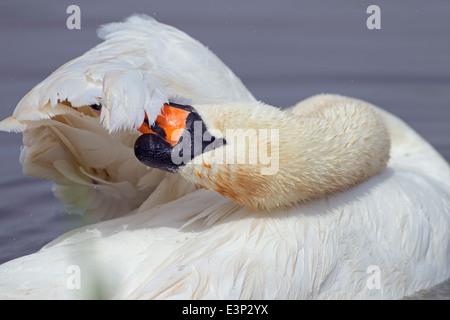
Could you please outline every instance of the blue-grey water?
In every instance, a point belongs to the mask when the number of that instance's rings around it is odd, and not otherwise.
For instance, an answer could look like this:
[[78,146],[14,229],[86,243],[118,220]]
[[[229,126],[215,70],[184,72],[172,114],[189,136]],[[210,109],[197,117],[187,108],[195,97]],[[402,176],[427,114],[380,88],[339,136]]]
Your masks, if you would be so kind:
[[[0,119],[11,115],[18,101],[36,84],[65,62],[78,56],[99,42],[94,31],[101,24],[120,20],[133,13],[145,13],[183,30],[209,47],[241,78],[259,100],[281,107],[287,107],[308,96],[324,92],[344,94],[364,99],[382,107],[402,118],[425,138],[449,161],[450,151],[450,2],[417,0],[377,1],[370,2],[353,0],[265,1],[217,1],[206,0],[184,1],[161,0],[155,1],[111,1],[79,2],[81,13],[81,30],[68,30],[66,26],[67,8],[73,1],[15,1],[0,1]],[[59,235],[81,224],[80,217],[65,213],[64,208],[52,195],[50,182],[24,176],[18,160],[21,144],[21,135],[0,133],[0,263],[34,252]],[[372,3],[381,8],[381,30],[369,30],[366,26],[367,8]],[[413,298],[450,298],[450,285],[448,281],[434,290],[420,293]]]

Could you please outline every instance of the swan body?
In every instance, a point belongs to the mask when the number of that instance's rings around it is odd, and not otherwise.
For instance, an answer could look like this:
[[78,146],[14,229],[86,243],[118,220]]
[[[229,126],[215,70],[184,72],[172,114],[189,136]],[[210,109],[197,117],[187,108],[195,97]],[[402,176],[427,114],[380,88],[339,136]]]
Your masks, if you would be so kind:
[[[143,16],[134,16],[124,22],[103,27],[99,33],[105,41],[82,56],[62,66],[23,98],[12,116],[0,123],[2,130],[24,132],[24,146],[20,160],[27,174],[55,181],[54,194],[68,205],[68,210],[82,213],[91,221],[100,221],[63,234],[36,253],[0,265],[0,297],[5,298],[73,299],[92,298],[137,299],[397,299],[442,282],[450,277],[449,233],[450,215],[450,168],[444,159],[425,141],[399,118],[366,102],[336,95],[319,95],[305,100],[285,111],[258,103],[232,72],[206,48],[180,31]],[[217,137],[226,138],[227,144],[204,154],[200,162],[194,158],[179,169],[178,174],[148,167],[138,161],[132,149],[140,135],[136,130],[147,116],[149,124],[156,122],[162,105],[169,101],[191,105]],[[220,151],[233,146],[225,129],[233,125],[248,128],[267,128],[267,123],[275,128],[286,127],[280,133],[278,171],[274,174],[249,173],[252,169],[245,165],[235,167],[228,173],[235,178],[228,188],[218,188]],[[284,190],[282,186],[290,184],[289,171],[300,180]],[[103,104],[100,117],[90,108],[91,104]],[[269,192],[269,201],[254,198],[258,192]],[[345,129],[349,132],[343,139],[331,139]],[[318,139],[316,130],[323,130],[329,139]],[[323,166],[342,159],[333,166]],[[373,283],[375,273],[380,283]]]

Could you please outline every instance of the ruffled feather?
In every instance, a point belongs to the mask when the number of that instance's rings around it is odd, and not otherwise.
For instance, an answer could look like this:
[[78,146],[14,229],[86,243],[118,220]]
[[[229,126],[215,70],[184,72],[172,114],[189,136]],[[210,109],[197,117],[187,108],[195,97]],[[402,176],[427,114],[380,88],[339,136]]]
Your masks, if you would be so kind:
[[[146,15],[131,16],[124,22],[108,24],[99,29],[98,34],[104,41],[81,56],[63,65],[35,87],[20,101],[13,115],[18,120],[35,120],[48,119],[59,113],[56,109],[60,103],[68,102],[75,108],[93,104],[102,104],[103,110],[100,118],[103,125],[110,132],[125,130],[132,130],[141,126],[146,114],[150,123],[154,122],[164,104],[172,99],[176,102],[207,103],[234,101],[255,101],[251,94],[229,68],[222,63],[212,52],[180,30],[160,23]],[[0,125],[1,130],[22,131],[23,127],[10,121]]]

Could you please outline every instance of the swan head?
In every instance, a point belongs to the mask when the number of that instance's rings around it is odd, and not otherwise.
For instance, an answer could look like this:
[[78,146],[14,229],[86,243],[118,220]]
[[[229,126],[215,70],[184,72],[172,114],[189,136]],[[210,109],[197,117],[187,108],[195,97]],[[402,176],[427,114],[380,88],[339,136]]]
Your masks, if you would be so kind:
[[[206,189],[215,191],[243,206],[254,208],[265,208],[267,200],[274,201],[273,194],[268,194],[269,187],[277,184],[272,175],[276,174],[278,163],[278,134],[277,123],[270,123],[277,117],[283,116],[281,112],[275,108],[258,103],[253,103],[244,107],[238,103],[229,103],[225,104],[186,106],[174,104],[165,104],[162,113],[152,126],[145,122],[139,129],[143,134],[136,141],[134,148],[136,157],[142,162],[148,166],[179,174],[188,180]],[[264,116],[260,111],[266,111]],[[278,192],[285,193],[284,189]],[[264,158],[257,157],[262,154]],[[273,161],[268,164],[267,160]]]
[[[137,158],[143,163],[150,167],[156,168],[178,174],[179,168],[196,157],[202,155],[208,148],[213,149],[220,147],[224,144],[224,139],[215,137],[211,135],[201,117],[191,106],[168,103],[162,108],[161,115],[157,117],[154,123],[150,125],[147,118],[139,129],[143,134],[136,141],[134,147],[134,151]],[[208,141],[204,139],[205,135],[209,135]]]
[[336,192],[343,191],[383,171],[389,158],[389,137],[383,122],[372,109],[359,103],[337,105],[301,116],[258,102],[248,103],[229,103],[187,106],[177,105],[165,105],[162,114],[151,127],[144,123],[139,130],[144,133],[136,141],[134,149],[136,157],[146,165],[179,174],[188,180],[208,190],[216,191],[242,206],[262,210],[272,210],[289,206]]

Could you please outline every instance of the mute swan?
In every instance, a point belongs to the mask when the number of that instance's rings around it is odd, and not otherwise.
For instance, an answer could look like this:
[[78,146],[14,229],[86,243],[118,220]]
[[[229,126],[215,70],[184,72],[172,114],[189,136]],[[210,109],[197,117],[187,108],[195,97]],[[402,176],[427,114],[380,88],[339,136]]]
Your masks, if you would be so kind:
[[[80,212],[96,223],[68,232],[45,246],[38,252],[0,265],[0,296],[4,298],[40,298],[191,299],[283,299],[370,298],[397,299],[449,279],[450,168],[444,159],[425,141],[400,119],[364,101],[335,95],[319,95],[305,100],[285,111],[257,102],[234,74],[206,48],[182,32],[145,16],[132,16],[122,23],[109,24],[100,29],[99,34],[105,41],[78,58],[67,63],[38,85],[20,101],[13,115],[0,123],[1,130],[23,132],[24,144],[20,159],[27,174],[55,181],[54,194],[68,205],[68,210]],[[259,140],[249,136],[249,147],[256,144],[270,156],[279,155],[278,162],[235,163],[227,167],[228,162],[241,154],[252,156],[252,150],[233,140],[229,129],[275,129]],[[202,135],[209,133],[210,145],[184,149],[187,161],[176,163],[166,153],[194,138],[186,119],[194,113]],[[180,109],[181,121],[171,121],[171,108]]]

